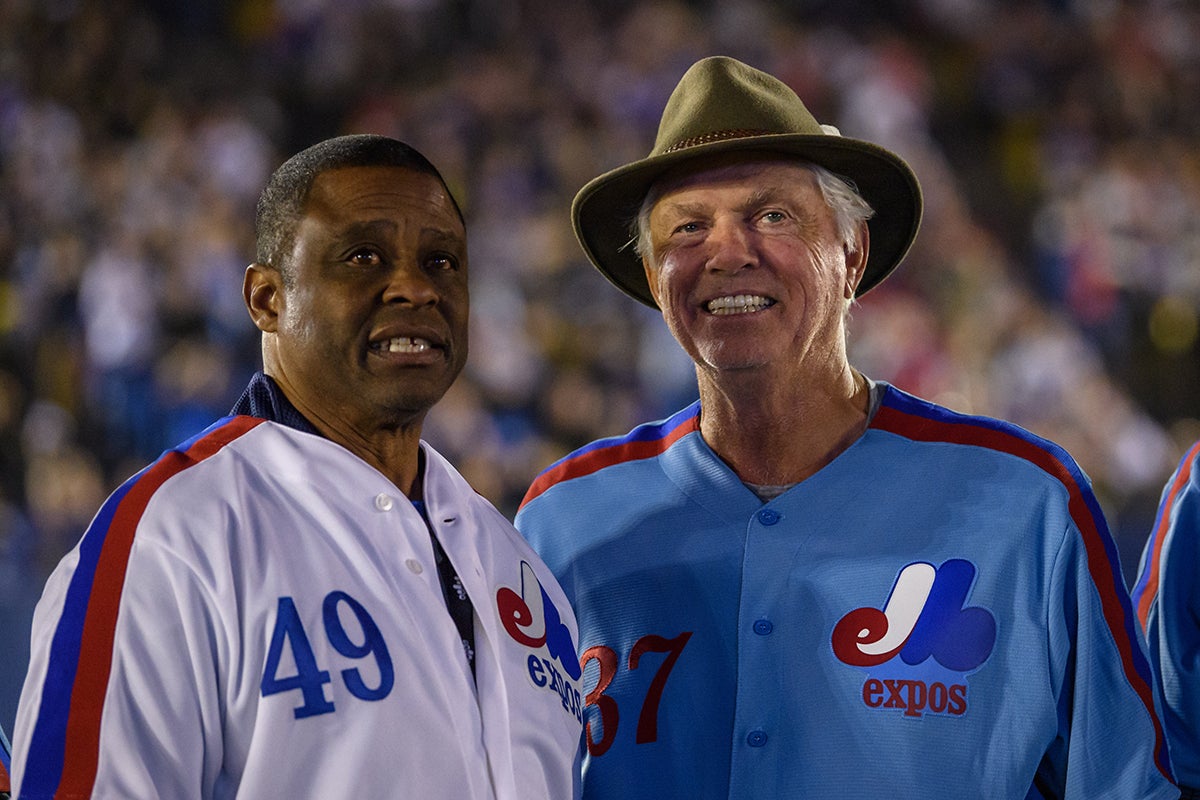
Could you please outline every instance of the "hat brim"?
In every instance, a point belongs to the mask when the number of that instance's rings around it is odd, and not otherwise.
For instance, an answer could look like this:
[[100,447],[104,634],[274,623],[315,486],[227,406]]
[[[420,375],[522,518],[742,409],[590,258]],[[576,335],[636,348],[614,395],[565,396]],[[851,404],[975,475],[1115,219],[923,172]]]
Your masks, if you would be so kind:
[[868,222],[871,243],[866,268],[855,295],[860,297],[880,282],[900,263],[912,244],[920,224],[923,206],[920,185],[910,168],[897,155],[872,143],[831,135],[777,134],[717,141],[651,157],[617,168],[590,181],[577,194],[572,205],[572,222],[578,240],[592,263],[617,287],[641,303],[657,308],[649,289],[640,257],[631,241],[631,226],[652,184],[666,173],[691,161],[734,151],[756,152],[786,156],[813,163],[851,181],[876,213]]

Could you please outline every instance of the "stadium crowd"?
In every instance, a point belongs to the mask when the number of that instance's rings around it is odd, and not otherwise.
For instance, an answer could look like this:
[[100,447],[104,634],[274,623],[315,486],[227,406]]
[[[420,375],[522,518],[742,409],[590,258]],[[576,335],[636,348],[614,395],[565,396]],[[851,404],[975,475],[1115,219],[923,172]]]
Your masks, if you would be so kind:
[[258,191],[283,156],[328,135],[372,131],[411,141],[442,169],[467,213],[472,259],[472,352],[467,371],[427,424],[427,435],[486,496],[511,515],[534,474],[577,445],[675,410],[694,398],[692,367],[651,310],[636,310],[586,264],[569,228],[569,200],[588,177],[646,154],[663,101],[688,64],[705,54],[730,54],[785,78],[821,120],[900,152],[921,178],[927,201],[922,231],[904,267],[853,312],[850,360],[869,375],[958,409],[1004,417],[1061,442],[1094,479],[1131,577],[1161,486],[1186,444],[1200,436],[1200,152],[1193,146],[1200,129],[1200,8],[1181,0],[890,0],[679,2],[671,0],[231,0],[197,3],[78,0],[0,0],[0,649],[0,725],[10,730],[26,656],[29,614],[49,568],[74,544],[103,498],[141,464],[227,410],[258,363],[258,337],[241,303],[241,274],[253,254],[253,210]]

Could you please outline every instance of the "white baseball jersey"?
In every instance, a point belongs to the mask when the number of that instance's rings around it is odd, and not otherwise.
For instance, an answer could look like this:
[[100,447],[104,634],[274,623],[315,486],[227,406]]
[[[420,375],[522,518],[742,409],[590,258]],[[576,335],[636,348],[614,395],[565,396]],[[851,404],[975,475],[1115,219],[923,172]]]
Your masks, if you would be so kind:
[[575,616],[552,575],[506,520],[425,443],[424,501],[430,521],[475,607],[476,675],[473,679],[437,575],[429,530],[417,510],[384,476],[336,443],[273,421],[235,415],[225,418],[132,478],[109,498],[80,542],[51,575],[34,617],[31,661],[14,729],[14,785],[19,797],[198,798],[478,798],[559,800],[577,795],[582,716]]

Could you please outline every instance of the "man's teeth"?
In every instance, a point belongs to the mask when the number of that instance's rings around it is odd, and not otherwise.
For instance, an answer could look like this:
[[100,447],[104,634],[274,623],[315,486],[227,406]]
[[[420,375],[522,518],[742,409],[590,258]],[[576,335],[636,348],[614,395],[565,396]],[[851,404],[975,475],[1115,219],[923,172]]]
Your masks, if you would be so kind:
[[707,308],[710,313],[717,315],[726,315],[748,313],[761,310],[772,305],[774,301],[763,296],[742,294],[742,295],[719,297],[708,302]]
[[396,337],[380,343],[379,348],[385,352],[396,353],[417,353],[429,350],[432,346],[429,341],[420,338],[406,337]]

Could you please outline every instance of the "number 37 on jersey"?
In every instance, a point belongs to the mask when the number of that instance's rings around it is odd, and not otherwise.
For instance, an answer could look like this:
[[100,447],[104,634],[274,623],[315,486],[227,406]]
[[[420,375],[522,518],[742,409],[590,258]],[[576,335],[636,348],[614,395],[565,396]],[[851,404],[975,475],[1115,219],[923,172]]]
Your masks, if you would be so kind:
[[[624,659],[613,649],[604,645],[591,646],[581,656],[581,666],[586,672],[592,662],[596,662],[598,678],[595,687],[585,695],[585,709],[595,707],[596,711],[589,714],[586,726],[587,751],[594,757],[601,756],[611,747],[618,735],[629,735],[621,730],[636,716],[635,743],[642,744],[658,741],[658,710],[669,677],[693,633],[688,631],[671,638],[650,634],[638,639]],[[650,672],[648,688],[638,708],[624,707],[606,692],[622,670]],[[636,701],[622,700],[626,704],[637,705]]]

